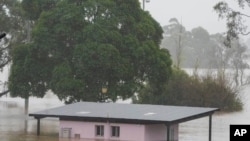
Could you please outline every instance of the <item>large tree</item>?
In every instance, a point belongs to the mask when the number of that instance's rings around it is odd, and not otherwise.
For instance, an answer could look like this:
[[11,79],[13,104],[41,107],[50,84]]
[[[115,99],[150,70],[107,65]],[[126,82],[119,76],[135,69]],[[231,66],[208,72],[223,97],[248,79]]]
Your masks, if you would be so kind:
[[[159,44],[162,38],[162,30],[159,24],[146,12],[141,9],[138,1],[132,0],[98,0],[94,1],[90,0],[63,0],[57,2],[55,7],[42,11],[33,29],[31,43],[18,46],[13,51],[13,62],[9,79],[9,87],[12,95],[17,96],[26,97],[32,95],[42,97],[46,91],[50,89],[57,94],[60,99],[66,102],[74,102],[82,100],[87,101],[99,101],[108,99],[114,101],[119,97],[124,98],[130,97],[141,89],[145,83],[152,85],[159,90],[164,83],[168,80],[171,72],[171,60],[168,51],[164,49],[160,49]],[[103,98],[101,94],[101,87],[107,87],[108,91]]]
[[238,10],[231,7],[230,7],[228,3],[224,1],[222,1],[218,3],[214,6],[215,11],[218,13],[220,19],[221,18],[225,18],[227,23],[226,39],[224,43],[226,46],[230,47],[231,45],[232,40],[240,38],[239,37],[239,35],[249,35],[250,33],[250,31],[246,28],[249,26],[245,24],[245,21],[250,19],[250,17],[249,13],[244,13],[244,9],[250,8],[250,1],[248,0],[236,0],[240,9],[242,9],[243,10]]

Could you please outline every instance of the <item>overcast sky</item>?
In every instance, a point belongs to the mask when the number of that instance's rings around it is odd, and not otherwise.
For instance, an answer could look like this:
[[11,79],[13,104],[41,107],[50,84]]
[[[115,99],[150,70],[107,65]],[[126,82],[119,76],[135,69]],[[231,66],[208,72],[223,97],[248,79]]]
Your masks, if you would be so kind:
[[[218,19],[218,15],[216,13],[213,9],[213,6],[221,0],[150,0],[150,2],[149,3],[145,3],[145,10],[150,12],[151,15],[163,26],[168,24],[169,19],[174,18],[172,17],[176,18],[180,21],[178,22],[182,21],[183,26],[188,30],[190,30],[196,27],[200,26],[207,30],[210,34],[212,34],[220,32],[220,33],[225,31],[226,29],[225,20]],[[225,1],[230,2],[231,6],[237,7],[237,5],[234,0],[227,0]],[[247,13],[250,13],[250,9],[248,9]],[[248,21],[248,25],[250,25],[250,21]],[[142,3],[142,0],[139,1]]]

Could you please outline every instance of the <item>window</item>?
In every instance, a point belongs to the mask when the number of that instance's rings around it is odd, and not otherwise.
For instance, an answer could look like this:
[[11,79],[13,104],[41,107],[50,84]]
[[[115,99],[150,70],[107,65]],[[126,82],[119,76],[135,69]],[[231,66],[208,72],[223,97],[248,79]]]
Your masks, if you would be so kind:
[[102,136],[100,137],[104,136],[104,126],[102,125],[96,125],[95,132],[97,137],[98,136]]
[[120,127],[118,126],[111,126],[111,136],[114,137],[119,137],[120,135]]

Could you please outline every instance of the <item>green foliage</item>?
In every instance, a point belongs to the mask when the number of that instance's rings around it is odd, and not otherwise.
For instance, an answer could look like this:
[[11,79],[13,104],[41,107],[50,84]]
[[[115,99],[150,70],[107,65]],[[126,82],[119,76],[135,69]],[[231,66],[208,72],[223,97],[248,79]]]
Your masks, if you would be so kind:
[[23,41],[24,41],[25,38],[23,37],[27,34],[24,31],[24,20],[22,19],[23,13],[23,12],[21,9],[20,1],[16,0],[1,0],[0,3],[0,25],[1,23],[0,30],[0,34],[5,33],[8,35],[6,37],[1,39],[0,44],[0,69],[1,69],[11,61],[11,57],[9,53],[9,52],[14,46]]
[[37,20],[42,12],[48,10],[49,10],[55,7],[56,3],[59,0],[22,0],[22,7],[25,12],[26,18],[30,20]]
[[26,98],[32,95],[35,96],[39,97],[43,97],[47,89],[47,85],[46,83],[48,79],[48,75],[46,73],[48,69],[49,68],[43,67],[46,66],[50,67],[49,66],[49,64],[46,64],[46,60],[36,60],[36,53],[30,50],[32,45],[30,44],[23,44],[15,47],[12,52],[13,60],[10,72],[8,87],[9,87],[11,96],[15,97],[18,96],[24,98]]
[[242,110],[242,103],[238,96],[238,90],[232,86],[230,86],[223,73],[220,73],[215,77],[211,75],[207,75],[203,77],[196,75],[190,76],[183,71],[178,69],[175,69],[168,83],[165,84],[164,88],[164,92],[157,94],[152,91],[154,89],[149,85],[138,94],[138,97],[133,99],[133,103],[139,103],[158,104],[167,105],[190,106],[213,107],[219,108],[223,111],[235,111]]
[[[57,2],[54,8],[44,10],[38,14],[34,11],[34,20],[37,14],[39,17],[32,31],[32,43],[27,48],[29,55],[24,56],[13,61],[10,78],[11,83],[10,90],[14,95],[18,95],[21,86],[33,95],[36,95],[37,86],[43,86],[44,89],[38,92],[40,97],[47,90],[51,89],[60,99],[69,103],[79,101],[98,101],[109,100],[116,101],[117,97],[128,98],[143,87],[143,83],[147,81],[153,85],[160,87],[162,83],[167,81],[171,73],[171,61],[169,53],[164,49],[160,49],[159,44],[162,38],[162,30],[159,24],[146,12],[141,9],[138,1],[132,0],[87,0],[83,1],[75,0],[62,0]],[[13,81],[28,71],[26,83],[19,81]],[[101,94],[101,87],[107,87],[108,91],[103,98]],[[16,71],[15,66],[22,66],[26,71]],[[32,60],[28,66],[24,65],[25,60]]]

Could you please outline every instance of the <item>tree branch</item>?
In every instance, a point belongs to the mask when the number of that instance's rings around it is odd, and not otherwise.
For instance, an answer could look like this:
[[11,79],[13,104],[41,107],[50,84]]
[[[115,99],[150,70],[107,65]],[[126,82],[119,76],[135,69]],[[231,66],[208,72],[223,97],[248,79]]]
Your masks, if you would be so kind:
[[0,63],[0,68],[2,68],[8,64],[11,60],[9,59],[8,60],[7,59],[5,63],[4,61],[1,65]]
[[[236,13],[242,16],[244,16],[250,18],[250,15],[245,14],[238,11],[235,11]],[[233,11],[232,8],[231,11]]]
[[0,97],[5,95],[9,93],[9,90],[7,90],[5,91],[0,93]]
[[241,32],[238,34],[245,35],[243,36],[248,35],[250,34],[250,33],[250,31],[246,33]]

